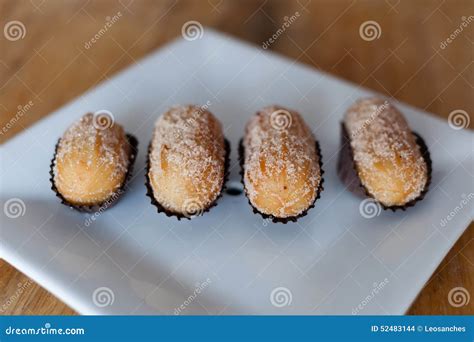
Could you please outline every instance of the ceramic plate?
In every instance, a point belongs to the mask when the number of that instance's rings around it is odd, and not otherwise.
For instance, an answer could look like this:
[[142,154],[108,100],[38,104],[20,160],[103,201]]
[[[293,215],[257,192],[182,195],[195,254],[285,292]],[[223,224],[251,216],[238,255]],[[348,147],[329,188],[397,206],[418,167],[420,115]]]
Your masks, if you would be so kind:
[[[473,133],[409,106],[397,102],[413,130],[423,136],[431,152],[433,163],[432,185],[425,199],[409,210],[393,212],[364,206],[364,202],[347,191],[335,175],[340,139],[340,122],[347,107],[359,97],[374,95],[371,91],[205,28],[202,38],[191,41],[179,38],[45,118],[1,147],[1,203],[3,207],[0,250],[2,257],[82,314],[403,314],[446,254],[473,218]],[[321,145],[325,174],[324,190],[314,209],[296,223],[274,224],[253,213],[245,196],[225,194],[211,211],[190,221],[181,221],[158,214],[146,195],[144,167],[154,121],[172,104],[206,104],[221,121],[232,147],[229,188],[240,189],[237,147],[247,119],[263,106],[276,103],[299,111],[313,130]],[[120,124],[139,139],[139,152],[130,188],[117,205],[104,212],[93,215],[76,212],[61,204],[49,187],[49,166],[57,140],[68,126],[85,113],[108,109]]]

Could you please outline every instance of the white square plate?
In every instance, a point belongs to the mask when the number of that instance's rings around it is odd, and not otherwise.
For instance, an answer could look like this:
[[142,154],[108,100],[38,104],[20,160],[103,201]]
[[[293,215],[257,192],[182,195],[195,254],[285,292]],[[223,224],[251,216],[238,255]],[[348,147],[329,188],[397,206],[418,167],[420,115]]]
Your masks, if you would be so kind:
[[[83,314],[385,314],[403,314],[442,259],[473,218],[473,133],[466,130],[454,130],[445,122],[404,104],[396,103],[406,116],[413,130],[422,135],[430,149],[433,161],[433,176],[431,188],[424,200],[405,212],[382,211],[372,218],[362,217],[359,208],[361,201],[346,190],[337,177],[336,166],[340,135],[340,122],[346,108],[359,97],[374,95],[370,91],[205,28],[203,39],[192,41],[178,39],[42,120],[1,147],[1,203],[3,207],[0,251],[2,257]],[[296,223],[273,224],[254,214],[244,195],[237,196],[225,195],[211,211],[190,221],[181,221],[158,214],[145,195],[144,172],[145,157],[154,121],[169,105],[190,103],[203,104],[209,101],[212,112],[221,120],[232,147],[230,185],[238,183],[237,146],[247,119],[263,106],[275,103],[298,110],[313,129],[322,149],[325,189],[313,209]],[[57,140],[70,124],[85,113],[103,109],[111,111],[117,121],[140,140],[139,152],[130,188],[117,205],[101,214],[88,226],[89,214],[78,213],[61,204],[50,189],[49,166]]]

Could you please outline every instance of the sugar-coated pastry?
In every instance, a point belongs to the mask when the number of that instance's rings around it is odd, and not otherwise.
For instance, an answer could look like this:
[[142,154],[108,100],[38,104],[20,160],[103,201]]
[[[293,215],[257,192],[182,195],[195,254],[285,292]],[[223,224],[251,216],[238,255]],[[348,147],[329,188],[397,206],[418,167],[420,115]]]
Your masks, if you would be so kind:
[[68,128],[60,139],[56,147],[56,152],[52,164],[52,177],[53,189],[64,203],[80,210],[92,209],[105,203],[109,205],[117,199],[122,192],[127,178],[130,173],[135,158],[137,141],[131,136],[127,136],[123,128],[109,117],[88,113]]
[[225,141],[220,122],[206,108],[193,105],[173,106],[156,121],[148,158],[147,184],[152,203],[158,207],[158,211],[164,212],[169,216],[190,218],[201,214],[215,204],[223,189],[225,181],[228,147]]
[[427,191],[431,172],[431,163],[427,149],[422,139],[411,131],[403,115],[389,102],[381,98],[369,98],[356,101],[347,111],[342,125],[343,135],[343,147],[340,154],[339,165],[339,174],[342,180],[352,189],[362,190],[366,194],[372,197],[386,208],[403,208],[407,205],[411,205]]
[[241,159],[244,188],[250,203],[254,209],[265,217],[270,217],[276,222],[295,221],[297,217],[304,215],[314,204],[322,188],[322,178],[321,159],[319,147],[310,129],[298,113],[278,106],[269,106],[260,110],[247,124],[241,147]]

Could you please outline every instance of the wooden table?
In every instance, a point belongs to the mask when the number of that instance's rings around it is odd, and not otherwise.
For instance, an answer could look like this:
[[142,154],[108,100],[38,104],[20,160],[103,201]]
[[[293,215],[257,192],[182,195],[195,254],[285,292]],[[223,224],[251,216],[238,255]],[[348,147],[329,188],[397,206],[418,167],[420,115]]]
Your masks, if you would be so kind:
[[[474,111],[473,91],[474,77],[473,61],[474,23],[467,27],[442,49],[440,45],[462,24],[462,17],[474,14],[472,0],[434,1],[423,0],[349,1],[336,0],[258,1],[205,0],[201,1],[148,0],[52,1],[0,0],[0,22],[2,26],[13,20],[21,21],[26,31],[24,36],[0,37],[0,126],[9,128],[0,134],[0,143],[5,141],[46,115],[180,34],[183,23],[193,20],[259,45],[273,35],[286,19],[298,12],[299,16],[269,48],[298,61],[393,97],[446,118],[452,110],[461,109],[472,115]],[[474,227],[472,223],[441,264],[410,310],[410,314],[466,314],[474,312],[474,298],[465,306],[456,308],[448,304],[448,293],[453,287],[462,286],[474,296]],[[5,262],[0,260],[0,305],[9,302],[3,314],[75,314],[72,310]],[[374,20],[380,27],[380,37],[373,40],[366,34],[362,40],[359,30],[361,23]],[[112,17],[120,12],[120,18],[88,50],[85,46]],[[12,125],[7,125],[20,106],[25,106],[30,100],[34,105]],[[16,295],[19,284],[26,284],[20,296]]]

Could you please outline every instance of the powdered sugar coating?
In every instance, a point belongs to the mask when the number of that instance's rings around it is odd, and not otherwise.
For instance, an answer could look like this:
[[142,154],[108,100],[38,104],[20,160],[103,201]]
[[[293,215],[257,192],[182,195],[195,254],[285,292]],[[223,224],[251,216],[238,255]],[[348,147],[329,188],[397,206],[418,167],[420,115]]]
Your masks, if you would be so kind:
[[380,98],[359,99],[347,111],[344,123],[350,137],[350,142],[356,167],[361,181],[364,186],[377,200],[388,206],[405,204],[418,197],[425,188],[428,179],[427,166],[414,137],[403,115],[389,102]]
[[224,138],[220,122],[204,107],[192,105],[172,107],[156,121],[150,152],[150,170],[149,175],[155,199],[167,210],[184,215],[201,212],[209,206],[219,195],[223,186],[225,171],[225,151]]
[[307,210],[313,203],[317,195],[317,190],[321,180],[321,172],[319,164],[319,156],[316,150],[316,143],[312,132],[298,113],[278,106],[268,106],[259,111],[255,116],[251,118],[246,127],[246,132],[243,142],[244,152],[244,183],[246,192],[250,201],[260,212],[281,218],[285,218],[297,216]]
[[130,147],[123,128],[117,124],[101,128],[94,122],[95,118],[93,114],[88,113],[69,127],[60,139],[54,162],[53,172],[55,185],[60,193],[73,204],[94,204],[107,199],[117,191],[123,183],[130,163]]

